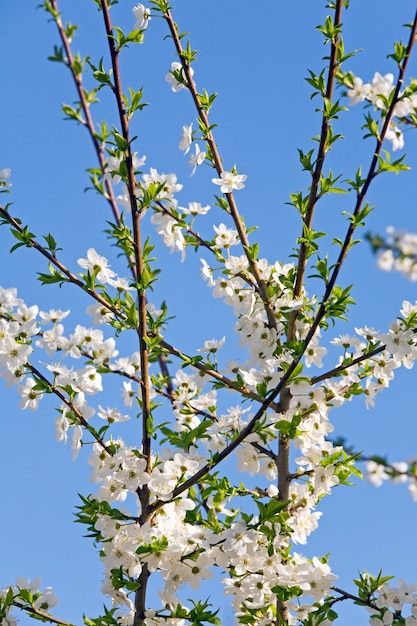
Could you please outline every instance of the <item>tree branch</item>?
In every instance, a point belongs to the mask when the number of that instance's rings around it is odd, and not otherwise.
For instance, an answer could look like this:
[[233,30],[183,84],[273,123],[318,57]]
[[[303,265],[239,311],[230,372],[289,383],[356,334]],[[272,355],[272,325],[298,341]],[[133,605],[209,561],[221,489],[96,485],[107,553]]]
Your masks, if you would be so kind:
[[[127,146],[125,155],[127,174],[127,186],[131,211],[134,241],[139,327],[138,327],[141,374],[142,446],[142,452],[146,461],[146,471],[151,474],[151,439],[149,429],[151,418],[151,411],[148,340],[147,325],[146,296],[145,286],[142,282],[145,270],[145,265],[141,240],[140,215],[138,208],[136,194],[136,182],[134,169],[128,118],[125,106],[119,66],[119,54],[113,34],[113,29],[107,0],[101,0],[101,4],[113,70],[114,84],[114,93],[117,103],[122,134]],[[142,626],[144,622],[144,615],[147,583],[150,573],[145,565],[138,579],[140,586],[135,595],[135,611],[134,626]],[[145,523],[149,517],[148,509],[149,503],[149,489],[145,484],[138,492],[141,505],[141,523]]]
[[[98,141],[89,105],[87,101],[82,82],[82,75],[75,71],[74,60],[71,49],[70,42],[66,34],[58,9],[58,0],[50,0],[51,5],[56,12],[55,20],[67,59],[66,64],[71,73],[80,102],[85,118],[85,126],[87,127],[103,176],[106,171],[106,160],[102,144]],[[104,184],[106,189],[107,195],[105,196],[109,203],[114,217],[120,226],[120,215],[113,188],[110,179],[105,179]]]
[[[184,57],[184,53],[176,25],[172,17],[170,10],[163,14],[166,20],[187,81],[187,85],[189,89],[199,117],[203,126],[206,130],[205,139],[209,145],[213,160],[214,166],[219,176],[225,171],[218,150],[210,125],[207,113],[203,106],[190,70],[190,66]],[[239,213],[238,208],[233,193],[226,193],[225,195],[229,208],[231,216],[238,232],[240,240],[252,272],[258,286],[263,305],[267,316],[269,328],[277,329],[277,323],[275,313],[269,298],[268,293],[267,285],[262,276],[256,260],[249,254],[250,244],[243,221]]]

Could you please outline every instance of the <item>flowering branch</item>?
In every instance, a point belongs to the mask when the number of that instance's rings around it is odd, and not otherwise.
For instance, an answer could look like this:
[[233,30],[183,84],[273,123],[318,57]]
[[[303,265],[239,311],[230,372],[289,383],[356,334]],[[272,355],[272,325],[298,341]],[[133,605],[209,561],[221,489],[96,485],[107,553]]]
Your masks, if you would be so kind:
[[[201,237],[198,232],[194,231],[192,227],[188,223],[186,227],[186,232],[192,235],[192,236],[200,246],[204,248],[214,255],[218,259],[219,259],[223,262],[226,260],[220,255],[219,251],[215,250],[212,245]],[[259,294],[259,287],[247,272],[238,272],[234,275],[241,278]],[[161,202],[157,202],[157,206],[163,214],[168,216],[178,223],[183,228],[183,222],[170,210],[164,206]]]
[[[58,29],[59,33],[65,52],[66,58],[61,59],[70,71],[76,88],[80,103],[85,119],[77,116],[76,120],[87,128],[99,163],[102,175],[106,173],[106,160],[103,147],[104,141],[100,142],[95,128],[90,109],[90,104],[87,98],[88,94],[83,87],[82,78],[82,65],[75,63],[70,44],[70,39],[62,22],[58,7],[58,0],[47,0],[44,4],[44,8],[52,14]],[[111,181],[108,179],[104,179],[104,183],[106,190],[105,196],[109,203],[114,217],[120,226],[120,215]]]
[[[41,254],[65,276],[70,282],[89,294],[93,298],[105,309],[112,313],[118,318],[125,321],[127,320],[126,314],[120,309],[114,306],[94,289],[87,286],[63,264],[59,261],[55,254],[52,254],[43,246],[29,233],[27,240],[26,245],[34,248]],[[261,397],[244,386],[232,380],[214,369],[210,368],[198,361],[193,361],[192,357],[181,351],[165,340],[158,333],[150,332],[149,337],[159,338],[159,344],[162,349],[186,362],[192,362],[192,366],[223,384],[227,387],[238,391],[247,397],[258,401],[262,401]],[[22,235],[27,235],[26,229],[14,218],[9,213],[4,207],[0,206],[0,214],[9,223]],[[271,401],[271,407],[278,412],[282,410],[280,405]]]
[[[163,15],[166,20],[187,81],[187,85],[189,89],[205,134],[205,139],[210,147],[214,166],[219,176],[225,172],[211,128],[206,110],[202,104],[200,96],[199,96],[190,66],[186,59],[179,35],[177,26],[172,17],[170,10],[168,8]],[[243,222],[239,213],[233,192],[229,192],[225,194],[230,211],[230,214],[234,222],[239,235],[240,241],[243,247],[253,274],[256,281],[267,316],[270,328],[277,328],[276,318],[268,295],[267,286],[260,272],[258,265],[256,261],[249,252],[251,248]]]
[[327,380],[335,377],[339,374],[358,364],[371,358],[381,353],[386,349],[386,345],[381,345],[353,359],[349,359],[347,363],[340,365],[320,375],[316,376],[311,379],[311,384],[313,385],[324,380]]
[[[122,132],[125,143],[126,166],[127,172],[127,186],[132,218],[137,286],[139,333],[139,345],[141,372],[142,447],[142,452],[146,461],[146,469],[149,473],[151,469],[151,439],[149,428],[151,416],[148,339],[145,283],[143,279],[145,269],[141,238],[140,217],[135,190],[136,186],[128,118],[123,96],[119,65],[119,52],[113,34],[113,29],[107,0],[101,0],[101,4],[114,76],[114,93],[116,98]],[[150,573],[145,564],[138,579],[139,587],[135,595],[135,615],[134,626],[143,626],[147,583]],[[148,487],[144,485],[138,492],[142,509],[141,522],[145,523],[148,519],[149,495]]]
[[340,595],[340,597],[330,600],[330,604],[335,604],[335,603],[349,599],[354,601],[357,604],[364,606],[366,606],[379,612],[379,609],[375,603],[370,600],[366,600],[361,598],[360,597],[350,593],[343,590],[338,587],[333,586],[331,589]]
[[57,624],[63,626],[76,626],[69,622],[60,619],[50,614],[40,610],[33,606],[28,606],[21,603],[17,601],[13,601],[13,606],[20,609],[25,612],[39,620],[43,622],[48,622],[53,624]]
[[377,140],[375,151],[369,167],[367,175],[360,189],[358,190],[356,203],[350,219],[350,224],[341,247],[339,255],[326,287],[322,300],[315,318],[305,339],[303,353],[308,346],[321,322],[326,314],[326,305],[331,295],[345,259],[348,251],[351,246],[354,233],[357,227],[361,225],[364,217],[368,211],[362,208],[363,203],[371,182],[379,172],[377,171],[378,159],[397,103],[400,90],[415,41],[417,28],[417,12],[412,24],[406,55],[400,65],[398,78],[391,103],[384,121],[383,127]]
[[[71,411],[79,422],[92,436],[101,447],[104,450],[111,456],[114,452],[110,448],[97,433],[97,432],[87,421],[82,414],[72,402],[52,383],[34,366],[29,362],[26,363],[27,367],[38,380],[45,384],[47,390],[59,398]],[[32,394],[36,394],[35,390]]]
[[58,276],[55,274],[50,274],[55,278],[61,282],[67,281],[77,286],[87,293],[104,307],[113,313],[118,318],[124,318],[123,313],[106,300],[95,290],[86,285],[64,265],[58,259],[55,254],[50,252],[36,240],[32,233],[28,233],[27,228],[22,226],[21,223],[10,215],[6,208],[0,206],[0,215],[22,236],[21,240],[23,245],[34,248],[41,254],[55,267],[61,272],[63,276]]
[[[333,21],[335,33],[331,39],[331,46],[328,69],[327,82],[325,93],[323,95],[323,111],[319,144],[314,168],[311,172],[311,184],[307,204],[303,218],[303,230],[301,235],[302,239],[298,255],[297,274],[294,292],[294,297],[300,297],[303,288],[304,277],[308,256],[308,245],[304,238],[306,230],[311,229],[314,212],[319,196],[318,191],[326,154],[331,147],[329,140],[329,135],[330,123],[329,106],[332,102],[335,77],[341,61],[338,58],[339,54],[340,32],[341,16],[344,3],[343,0],[337,0],[335,8]],[[291,321],[290,328],[293,327],[296,316],[295,312],[291,314]]]

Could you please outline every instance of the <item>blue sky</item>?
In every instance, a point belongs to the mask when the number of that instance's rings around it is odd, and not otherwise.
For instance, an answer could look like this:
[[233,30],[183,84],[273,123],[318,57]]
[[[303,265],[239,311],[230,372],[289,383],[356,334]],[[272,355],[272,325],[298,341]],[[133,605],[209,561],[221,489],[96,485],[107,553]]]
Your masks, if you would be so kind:
[[[194,74],[199,88],[219,93],[211,117],[226,170],[234,166],[248,177],[245,189],[236,195],[247,225],[260,227],[251,240],[260,242],[261,256],[287,262],[300,228],[295,210],[286,205],[290,193],[308,187],[308,177],[300,171],[296,148],[313,148],[310,138],[319,133],[318,101],[310,99],[310,88],[304,80],[308,68],[319,73],[327,50],[316,27],[326,14],[324,2],[308,0],[259,4],[229,0],[176,0],[173,13],[182,31],[189,31],[192,47],[200,50]],[[95,166],[94,154],[85,130],[63,119],[60,105],[76,99],[70,76],[64,67],[46,61],[58,39],[55,27],[33,1],[24,4],[5,0],[0,10],[0,46],[3,94],[1,103],[0,168],[12,167],[14,213],[38,235],[52,232],[63,249],[62,258],[76,271],[76,261],[91,245],[107,256],[113,254],[103,231],[109,215],[107,207],[88,187],[86,168]],[[80,625],[82,612],[95,616],[104,601],[99,592],[102,567],[89,541],[82,537],[83,530],[71,520],[78,493],[91,492],[85,453],[73,464],[70,451],[54,441],[54,403],[47,398],[37,413],[20,412],[18,395],[0,382],[2,413],[0,417],[2,508],[0,519],[0,587],[14,582],[17,576],[41,577],[44,585],[52,585],[60,599],[57,615]],[[417,581],[416,507],[403,486],[386,486],[378,490],[363,482],[352,488],[341,487],[322,503],[323,517],[304,552],[310,556],[331,552],[331,567],[340,577],[340,586],[350,590],[359,569],[396,575],[410,582]],[[179,198],[181,205],[193,200],[206,204],[213,201],[212,171],[202,167],[193,178],[178,145],[181,127],[196,119],[191,100],[185,91],[173,95],[164,78],[175,56],[162,19],[152,19],[143,46],[133,46],[121,58],[126,85],[145,86],[144,99],[151,104],[136,118],[132,132],[138,136],[136,151],[147,156],[147,165],[165,173],[175,172],[184,187]],[[231,312],[215,299],[199,279],[199,256],[190,251],[184,264],[156,244],[164,271],[154,299],[166,299],[175,319],[170,327],[169,340],[192,353],[208,339],[227,336],[225,360],[237,356]],[[358,450],[386,455],[393,461],[416,457],[417,425],[416,370],[399,372],[393,387],[378,398],[376,409],[367,410],[361,397],[333,414],[336,434],[345,436]],[[345,16],[345,43],[347,50],[364,49],[345,66],[368,82],[375,72],[395,72],[394,64],[386,58],[395,39],[409,35],[402,25],[412,20],[416,4],[410,0],[353,0]],[[366,244],[355,247],[340,277],[342,285],[355,284],[351,321],[334,329],[334,336],[366,324],[384,331],[398,313],[403,300],[417,300],[416,285],[399,276],[379,272]],[[74,310],[68,329],[75,325],[89,303],[72,288],[41,288],[34,279],[35,272],[45,270],[44,263],[30,249],[8,254],[13,241],[4,226],[0,231],[0,286],[16,286],[27,304]],[[405,136],[410,172],[382,177],[372,186],[369,201],[378,206],[368,221],[368,229],[381,232],[389,225],[417,232],[415,177],[417,162],[417,131],[408,131]],[[341,116],[339,131],[345,135],[328,158],[334,170],[351,178],[360,163],[365,169],[371,158],[374,143],[362,139],[362,110],[357,106]],[[81,26],[72,48],[95,61],[106,55],[101,21],[93,1],[63,0],[60,5],[66,19]],[[341,211],[350,209],[352,200],[335,196],[318,208],[316,227],[330,233],[324,244],[329,247],[333,236],[343,236],[347,224]],[[122,0],[114,10],[114,23],[133,28],[132,3]],[[346,606],[339,626],[368,623],[365,611]],[[116,121],[110,100],[103,92],[103,101],[93,111],[97,120]],[[416,57],[410,64],[409,75],[417,75]]]

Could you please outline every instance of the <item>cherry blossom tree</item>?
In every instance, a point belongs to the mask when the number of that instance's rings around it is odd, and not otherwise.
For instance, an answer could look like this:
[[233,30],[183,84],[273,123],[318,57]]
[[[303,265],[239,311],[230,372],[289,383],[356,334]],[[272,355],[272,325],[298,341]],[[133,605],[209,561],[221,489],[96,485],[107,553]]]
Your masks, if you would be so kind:
[[[20,409],[42,412],[48,397],[55,400],[56,441],[71,447],[75,462],[88,461],[93,491],[81,494],[75,511],[102,563],[105,604],[102,615],[82,617],[87,626],[121,625],[132,626],[221,624],[219,605],[229,601],[236,624],[325,626],[338,621],[339,605],[355,602],[372,625],[417,625],[417,584],[392,581],[391,572],[361,572],[348,589],[340,586],[327,549],[311,557],[303,553],[320,521],[322,501],[334,491],[365,474],[376,487],[389,480],[406,483],[412,499],[417,501],[417,460],[393,461],[332,437],[334,416],[346,404],[374,406],[400,368],[411,369],[417,356],[417,303],[404,300],[395,320],[381,333],[370,325],[337,335],[354,303],[351,286],[344,283],[343,267],[362,237],[371,244],[382,270],[396,270],[417,279],[417,236],[390,226],[386,237],[363,231],[373,207],[368,199],[374,181],[407,171],[404,130],[417,126],[417,80],[409,77],[417,26],[417,14],[411,16],[390,56],[392,72],[356,76],[349,66],[355,54],[344,47],[343,24],[349,20],[349,0],[329,0],[319,34],[325,45],[324,68],[307,73],[311,99],[320,117],[319,132],[307,149],[297,149],[305,186],[299,191],[288,190],[291,215],[296,216],[298,233],[287,258],[265,258],[262,241],[272,237],[247,224],[239,204],[250,178],[221,154],[216,138],[216,93],[205,90],[191,38],[166,0],[133,5],[112,0],[94,0],[102,33],[102,56],[96,59],[74,51],[77,26],[66,20],[58,0],[44,0],[41,7],[55,28],[56,42],[49,59],[65,69],[75,91],[74,102],[61,107],[79,141],[92,144],[95,160],[88,169],[89,189],[103,204],[103,229],[112,245],[104,253],[93,231],[83,257],[67,262],[56,233],[37,234],[36,213],[32,223],[25,224],[13,199],[13,173],[6,162],[0,171],[2,236],[16,256],[25,248],[45,265],[36,278],[54,297],[49,309],[23,301],[17,287],[0,287],[0,377],[20,397]],[[124,58],[146,55],[147,37],[152,28],[168,39],[174,61],[156,81],[166,81],[166,98],[187,98],[195,113],[185,120],[177,144],[189,164],[190,180],[180,183],[177,174],[160,172],[142,153],[138,136],[146,103],[146,88],[124,79]],[[158,286],[165,269],[178,256],[179,278],[192,298],[194,286],[183,268],[197,259],[202,280],[224,310],[225,327],[232,316],[239,358],[226,362],[223,355],[231,335],[208,336],[194,352],[172,338],[171,304]],[[54,610],[58,602],[52,587],[20,577],[0,590],[0,625],[16,625],[19,613],[47,623],[70,624]],[[342,174],[334,163],[344,138],[337,125],[357,107],[362,107],[369,164]],[[344,227],[330,243],[316,226],[317,209],[328,200],[344,211]],[[90,322],[74,323],[59,297],[69,289],[79,293]],[[199,590],[212,578],[223,586],[224,601]],[[184,301],[185,324],[191,327],[200,323]],[[102,101],[110,119],[101,121]],[[155,258],[163,245],[169,253]]]

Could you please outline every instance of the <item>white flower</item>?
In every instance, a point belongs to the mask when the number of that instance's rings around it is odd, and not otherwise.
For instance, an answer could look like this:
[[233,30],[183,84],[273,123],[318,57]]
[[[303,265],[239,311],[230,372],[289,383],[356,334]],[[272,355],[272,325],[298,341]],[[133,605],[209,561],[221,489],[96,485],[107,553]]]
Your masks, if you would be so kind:
[[136,20],[134,27],[134,30],[144,30],[148,27],[148,23],[151,19],[150,14],[150,10],[144,7],[144,5],[140,3],[133,7],[132,11]]
[[195,154],[191,154],[188,160],[188,164],[193,168],[190,176],[194,175],[195,172],[198,166],[200,166],[204,161],[206,157],[206,153],[205,151],[201,151],[199,145],[195,143]]
[[39,401],[42,397],[42,393],[38,391],[33,390],[33,388],[36,384],[35,380],[31,378],[27,378],[24,383],[24,384],[19,386],[18,390],[21,397],[20,408],[24,410],[24,409],[29,408],[33,411],[38,408]]
[[185,125],[182,128],[182,132],[181,139],[179,144],[179,148],[180,150],[184,150],[184,154],[187,154],[189,151],[193,140],[192,133],[192,128],[193,124],[191,123],[189,126]]
[[384,465],[371,460],[365,463],[366,471],[366,476],[370,483],[379,488],[383,483],[383,481],[389,478],[388,474],[386,473]]
[[318,367],[322,367],[323,365],[322,361],[322,357],[327,354],[327,349],[318,345],[319,339],[315,336],[310,343],[305,353],[305,363],[308,368],[313,364]]
[[279,491],[276,485],[274,484],[270,484],[266,491],[267,491],[268,496],[271,498],[275,498],[279,495]]
[[386,139],[392,142],[392,150],[395,151],[404,148],[404,137],[402,131],[395,125],[391,124],[386,133]]
[[56,439],[58,442],[62,441],[67,442],[67,433],[70,425],[68,419],[63,416],[61,417],[57,417],[55,421],[55,427]]
[[[114,184],[118,184],[122,180],[120,175],[119,175],[121,164],[126,158],[110,155],[106,158],[106,173],[104,177],[106,179],[111,180]],[[137,157],[137,153],[132,155],[132,166],[134,170],[138,170],[146,161],[146,157],[145,155],[139,158]]]
[[98,405],[98,409],[97,414],[100,418],[108,421],[109,423],[126,421],[130,419],[130,416],[121,414],[116,408],[109,408],[105,409],[100,405]]
[[214,353],[216,352],[224,345],[225,341],[225,337],[224,337],[220,340],[216,340],[214,339],[205,341],[204,346],[204,348],[199,349],[196,351],[203,353]]
[[11,187],[13,183],[7,182],[10,177],[11,173],[11,169],[9,168],[5,168],[1,170],[0,171],[0,188],[3,187]]
[[210,287],[212,287],[216,284],[213,278],[213,272],[212,268],[210,268],[208,264],[204,259],[200,259],[201,263],[202,263],[201,272],[203,279],[207,282]]
[[354,105],[366,99],[369,93],[371,88],[369,83],[363,84],[362,79],[358,77],[354,77],[353,84],[353,88],[347,91],[347,96],[349,97],[351,105]]
[[39,609],[49,609],[55,607],[58,603],[58,598],[53,595],[53,591],[52,587],[46,587],[45,590],[39,598],[34,602],[34,606]]
[[374,76],[371,84],[371,88],[369,93],[368,98],[376,107],[380,109],[384,109],[386,105],[380,96],[388,98],[393,88],[394,76],[391,72],[383,76],[377,71]]
[[387,249],[378,256],[377,260],[377,264],[378,268],[382,270],[387,272],[392,270],[394,266],[394,255],[392,250]]
[[75,460],[77,457],[82,445],[82,436],[83,432],[81,426],[77,425],[73,428],[73,435],[71,443],[71,446],[73,451],[72,456],[72,460]]
[[259,453],[251,445],[247,443],[243,443],[240,447],[238,447],[235,453],[239,460],[238,466],[237,468],[238,472],[243,472],[247,471],[251,477],[252,476],[259,473],[260,467],[260,462]]
[[219,178],[213,178],[212,181],[215,184],[221,186],[221,193],[231,193],[234,189],[239,190],[245,187],[244,182],[247,178],[247,175],[242,175],[234,174],[231,172],[222,172]]
[[180,191],[182,189],[182,185],[177,183],[177,178],[175,174],[166,174],[164,173],[160,174],[155,168],[150,168],[150,174],[144,174],[143,177],[145,189],[152,184],[157,183],[162,184],[162,186],[157,197],[158,201],[170,199],[171,203],[174,201],[173,194]]
[[249,266],[249,262],[245,254],[238,257],[236,256],[230,256],[225,262],[225,267],[233,274],[237,274],[246,270]]
[[129,279],[121,277],[116,277],[116,279],[109,278],[108,280],[108,284],[115,288],[120,292],[127,291],[133,291],[135,287],[131,287]]
[[399,100],[396,104],[394,108],[394,115],[400,118],[405,117],[413,113],[416,107],[416,103],[414,97],[413,99],[407,98]]
[[194,216],[199,215],[203,215],[207,214],[210,209],[210,205],[202,206],[201,203],[193,202],[189,202],[188,207],[188,208],[183,207],[179,207],[181,211],[185,214]]
[[33,593],[36,593],[39,589],[41,583],[41,579],[37,578],[33,581],[24,578],[20,576],[16,579],[16,585],[19,589],[23,589],[30,590],[32,594]]
[[158,470],[153,472],[148,484],[149,489],[152,495],[156,497],[161,500],[170,500],[173,491],[177,483],[176,478],[170,475]]
[[109,310],[102,305],[97,303],[93,303],[87,307],[87,314],[93,317],[93,321],[94,325],[100,325],[108,322],[112,319],[113,315]]
[[133,403],[133,399],[135,395],[136,395],[134,390],[132,388],[132,383],[131,381],[125,382],[127,381],[123,382],[123,389],[121,392],[122,398],[123,396],[124,403],[126,406],[131,407]]
[[[170,72],[165,76],[165,80],[171,85],[172,91],[177,92],[182,89],[187,87],[187,82],[181,63],[177,62],[172,62]],[[194,70],[190,67],[189,69],[191,76],[194,74]],[[176,78],[175,74],[177,75],[180,80]]]
[[39,314],[40,318],[42,319],[44,324],[51,322],[55,324],[61,321],[70,314],[70,310],[63,311],[59,309],[50,309],[49,312],[40,311]]
[[215,248],[228,248],[233,245],[237,245],[239,243],[239,239],[238,234],[236,230],[228,228],[225,224],[221,223],[218,227],[214,226],[213,227],[217,235],[215,238]]
[[186,241],[185,240],[180,226],[179,226],[177,221],[169,216],[163,215],[159,213],[155,213],[151,218],[151,222],[157,225],[157,233],[163,237],[164,244],[169,247],[171,252],[177,250],[182,252],[182,260],[184,260],[185,256]]
[[96,252],[94,248],[89,248],[87,252],[87,259],[82,258],[78,259],[77,263],[83,268],[87,270],[91,275],[97,270],[99,270],[97,274],[97,281],[105,283],[110,278],[114,277],[116,274],[109,268],[108,261],[105,257],[101,256]]

